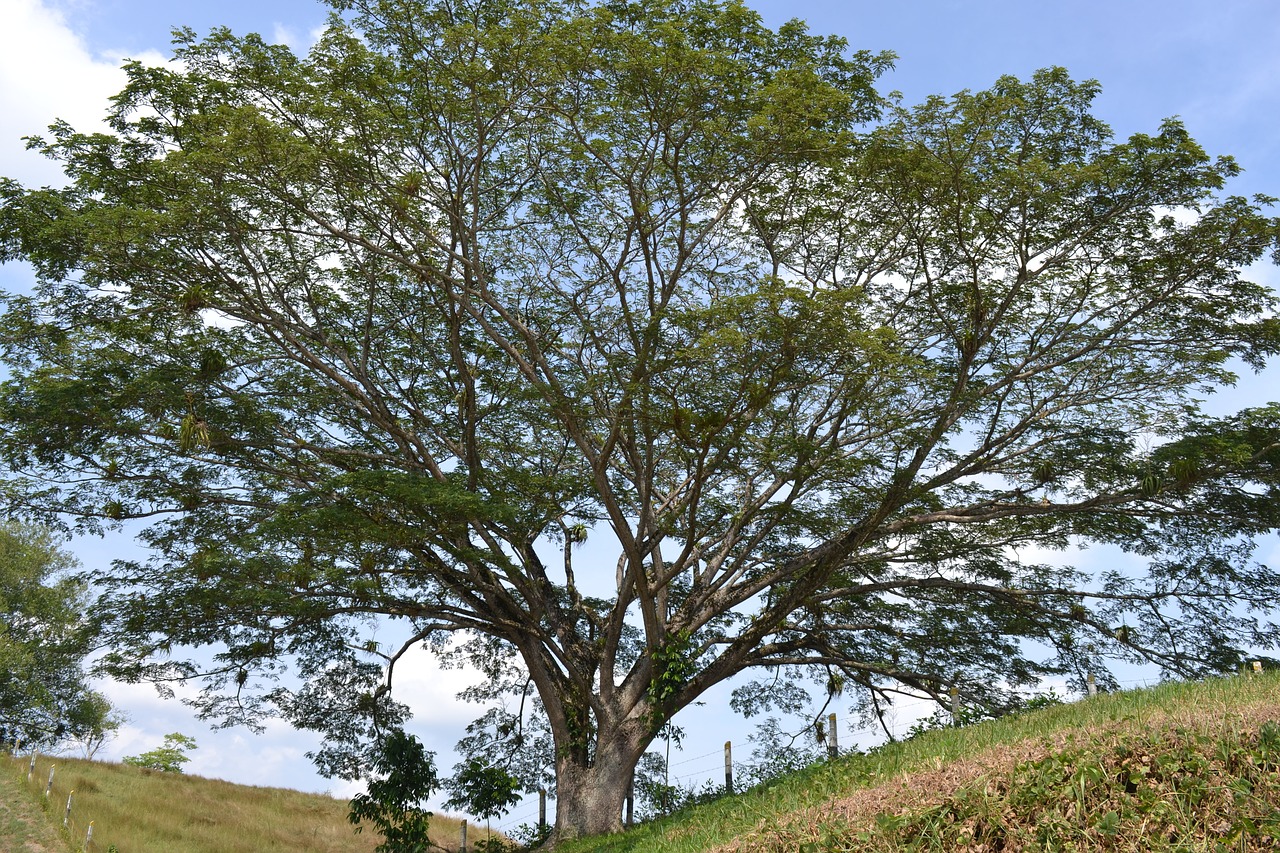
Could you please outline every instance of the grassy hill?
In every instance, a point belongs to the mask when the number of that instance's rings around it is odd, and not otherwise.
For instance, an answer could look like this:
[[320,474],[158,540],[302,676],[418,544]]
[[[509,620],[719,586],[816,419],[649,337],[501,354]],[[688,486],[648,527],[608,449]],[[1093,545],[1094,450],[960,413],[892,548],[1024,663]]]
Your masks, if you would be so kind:
[[[270,850],[304,853],[359,853],[375,849],[381,838],[372,828],[357,835],[347,819],[348,802],[330,797],[284,789],[246,786],[184,774],[164,774],[131,766],[38,755],[35,774],[27,783],[28,757],[6,758],[0,774],[0,850],[39,853],[66,853],[81,850],[90,820],[94,822],[91,853],[106,853],[112,844],[122,853],[263,853]],[[439,815],[431,820],[433,840],[448,850],[456,849],[459,839],[459,820]],[[46,804],[43,795],[51,764],[56,766],[53,790]],[[74,790],[68,831],[61,831],[67,797]],[[483,826],[469,828],[471,845],[484,834]]]
[[[821,764],[770,784],[619,835],[562,844],[557,853],[716,853],[939,850],[978,853],[1001,851],[1271,851],[1280,849],[1280,673],[1270,673],[1113,694],[964,728],[931,732],[907,742]],[[27,786],[25,758],[0,773],[0,849],[41,853],[78,850],[89,818],[95,821],[93,853],[117,844],[120,853],[224,853],[362,851],[377,845],[376,834],[353,835],[342,800],[278,789],[244,787],[198,777],[165,775],[118,765],[44,758]],[[457,821],[435,818],[436,841],[453,850],[459,837]],[[64,840],[57,832],[69,788],[75,788],[71,831]],[[51,761],[58,763],[53,796],[42,814],[39,804]],[[473,843],[483,831],[473,827]]]
[[831,851],[1090,851],[1276,851],[1280,845],[1280,674],[1268,673],[1113,694],[964,728],[931,732],[905,743],[819,765],[768,785],[614,837],[586,839],[561,847],[556,853],[747,853],[827,853]]

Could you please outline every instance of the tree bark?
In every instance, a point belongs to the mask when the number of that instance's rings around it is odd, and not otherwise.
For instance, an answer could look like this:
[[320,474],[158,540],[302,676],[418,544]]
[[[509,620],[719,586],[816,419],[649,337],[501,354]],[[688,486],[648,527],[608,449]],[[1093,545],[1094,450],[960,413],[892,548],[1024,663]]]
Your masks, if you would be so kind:
[[552,848],[558,842],[570,839],[618,832],[622,830],[622,809],[637,761],[644,748],[634,737],[615,730],[599,738],[593,759],[586,763],[575,756],[562,755],[557,760],[557,796],[556,825],[550,841]]

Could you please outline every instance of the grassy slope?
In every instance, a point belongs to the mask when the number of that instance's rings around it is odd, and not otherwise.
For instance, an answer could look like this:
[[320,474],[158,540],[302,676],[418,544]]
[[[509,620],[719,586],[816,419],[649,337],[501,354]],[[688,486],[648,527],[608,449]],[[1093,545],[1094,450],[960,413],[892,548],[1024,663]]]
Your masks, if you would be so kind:
[[[373,850],[381,838],[371,829],[357,835],[347,820],[347,802],[320,795],[275,788],[250,787],[190,775],[164,774],[123,765],[40,756],[32,782],[26,784],[27,757],[6,760],[0,768],[4,814],[21,805],[34,806],[34,814],[41,815],[39,805],[51,765],[57,765],[44,827],[30,828],[8,819],[0,826],[0,850],[22,850],[18,840],[24,834],[45,839],[46,849],[60,853],[81,847],[90,819],[94,822],[92,852],[106,851],[112,843],[123,853],[260,853],[264,851],[293,851],[311,853],[356,853]],[[451,850],[457,848],[460,821],[440,816],[432,819],[433,840]],[[68,793],[74,790],[70,827],[66,834],[75,846],[50,847],[48,830],[61,826]],[[483,835],[483,828],[470,827],[471,843]]]
[[0,771],[0,848],[11,853],[66,853],[68,848],[50,821],[39,806],[38,793],[33,794],[24,789],[25,776]]
[[[865,755],[823,764],[775,783],[621,835],[562,845],[557,853],[691,853],[712,850],[733,851],[1060,850],[1280,850],[1280,728],[1267,729],[1267,721],[1280,720],[1280,673],[1234,678],[1121,693],[957,730],[939,731]],[[362,851],[377,845],[375,834],[352,835],[343,801],[279,789],[253,788],[191,776],[170,776],[119,765],[41,758],[31,786],[25,786],[26,759],[0,767],[0,849],[65,853],[47,827],[60,825],[68,789],[76,788],[70,836],[79,846],[87,819],[95,820],[94,852],[114,843],[125,853],[256,853],[260,851]],[[32,826],[51,761],[59,765],[44,827]],[[440,842],[452,849],[458,840],[457,823],[439,817],[432,822]]]
[[557,853],[690,853],[711,850],[760,851],[1022,850],[1280,850],[1280,770],[1280,734],[1259,744],[1259,733],[1268,720],[1280,720],[1280,674],[1270,673],[1254,678],[1231,678],[1120,693],[956,730],[939,731],[865,755],[821,765],[772,784],[618,836],[585,840],[558,848]]

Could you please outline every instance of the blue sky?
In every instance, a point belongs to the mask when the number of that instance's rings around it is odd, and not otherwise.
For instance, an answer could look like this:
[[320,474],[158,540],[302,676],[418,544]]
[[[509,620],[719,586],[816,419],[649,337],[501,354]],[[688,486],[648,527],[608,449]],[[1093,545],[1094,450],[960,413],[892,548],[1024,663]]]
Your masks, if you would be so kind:
[[[1120,136],[1157,129],[1162,118],[1178,115],[1211,154],[1234,154],[1246,170],[1231,192],[1280,194],[1280,2],[1273,0],[1072,0],[904,0],[896,4],[858,0],[759,0],[751,4],[774,26],[790,17],[804,18],[815,32],[842,34],[855,49],[891,50],[898,54],[897,68],[882,81],[883,90],[899,90],[910,104],[930,94],[988,87],[1001,74],[1026,76],[1038,68],[1061,64],[1079,78],[1096,78],[1104,87],[1096,108]],[[171,3],[157,0],[0,0],[0,174],[34,184],[58,181],[57,172],[21,147],[19,136],[39,132],[55,117],[87,129],[103,115],[107,97],[121,85],[118,64],[125,56],[159,62],[167,55],[171,27],[189,25],[201,33],[221,24],[305,49],[328,13],[323,5],[298,0]],[[261,738],[237,731],[212,733],[175,703],[160,702],[148,688],[112,686],[110,692],[132,720],[105,756],[113,758],[155,747],[169,730],[194,734],[201,743],[189,770],[239,781],[350,793],[344,785],[317,777],[301,754],[315,742],[276,724]],[[446,771],[453,763],[448,750],[474,712],[449,700],[466,675],[434,672],[424,661],[402,693],[422,709],[415,725]],[[1280,372],[1261,376],[1245,376],[1229,397],[1234,405],[1279,398]],[[725,696],[712,696],[689,722],[691,732],[714,731],[712,739],[724,738]],[[81,560],[91,565],[128,549],[126,540],[76,543]],[[0,267],[0,288],[21,288],[27,274],[23,267]],[[693,741],[685,767],[701,768],[697,755],[718,750],[718,742]],[[1254,276],[1277,287],[1280,279],[1274,267],[1259,267]],[[745,742],[746,726],[732,726],[734,741]]]

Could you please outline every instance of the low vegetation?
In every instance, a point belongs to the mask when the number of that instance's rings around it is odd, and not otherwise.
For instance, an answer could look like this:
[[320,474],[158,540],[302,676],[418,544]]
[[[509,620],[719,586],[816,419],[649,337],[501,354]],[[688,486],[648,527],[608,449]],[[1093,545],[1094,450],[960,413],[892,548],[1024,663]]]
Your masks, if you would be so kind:
[[1267,673],[1260,676],[1165,685],[1146,690],[1118,693],[967,727],[927,732],[908,741],[824,764],[617,836],[581,840],[558,848],[559,853],[725,853],[942,850],[949,851],[1173,851],[1275,850],[1280,843],[1280,675]]
[[[747,853],[944,851],[1262,851],[1280,848],[1280,672],[1173,685],[1107,695],[956,729],[937,729],[869,753],[844,756],[622,834],[566,842],[557,853]],[[60,825],[68,791],[75,788],[72,828],[56,848],[49,845],[47,827],[23,826],[9,794],[0,837],[9,849],[47,852],[79,849],[88,817],[95,819],[94,852],[115,844],[124,853],[182,850],[188,853],[256,853],[260,851],[372,851],[381,839],[374,831],[354,836],[346,818],[348,803],[327,797],[79,760],[41,758],[24,794],[29,804],[39,803],[51,761],[57,762],[54,790],[44,810],[50,823]],[[436,816],[431,823],[433,840],[449,851],[457,848],[458,821]],[[28,759],[18,758],[5,778],[6,790],[23,788]]]
[[[16,791],[28,801],[14,804],[6,812],[6,825],[0,827],[0,850],[22,850],[17,841],[27,837],[43,839],[43,846],[31,849],[61,853],[81,850],[90,820],[94,825],[91,853],[106,853],[114,844],[121,853],[259,853],[266,851],[306,851],[310,853],[371,853],[382,839],[372,828],[357,835],[347,818],[349,802],[331,797],[278,788],[252,787],[185,774],[165,773],[133,766],[38,755],[35,773],[27,784],[28,756],[9,759],[3,768],[6,783],[17,780]],[[70,824],[56,848],[49,846],[46,830],[7,814],[28,804],[43,805],[47,821],[60,828],[69,792],[74,791]],[[457,850],[461,820],[438,815],[431,820],[431,838],[446,850]],[[53,789],[47,801],[42,798],[51,765],[56,765]],[[472,828],[471,838],[483,837],[483,828]],[[5,784],[5,801],[10,803],[10,785]]]

